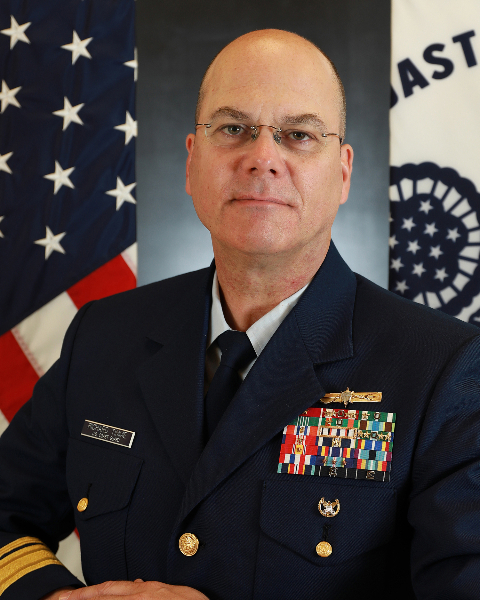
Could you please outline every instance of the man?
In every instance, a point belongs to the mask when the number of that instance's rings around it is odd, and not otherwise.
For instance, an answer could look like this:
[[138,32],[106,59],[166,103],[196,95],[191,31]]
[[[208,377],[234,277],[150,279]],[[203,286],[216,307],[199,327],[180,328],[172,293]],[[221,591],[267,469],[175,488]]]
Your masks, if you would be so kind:
[[[479,330],[391,295],[349,270],[331,243],[331,227],[339,205],[347,200],[352,167],[353,149],[343,142],[345,122],[342,86],[332,65],[318,49],[304,39],[287,32],[266,29],[237,38],[218,55],[207,72],[199,97],[196,132],[187,136],[187,188],[201,222],[211,231],[216,266],[93,303],[80,311],[67,333],[61,359],[37,386],[33,399],[17,416],[1,440],[0,523],[0,589],[6,599],[67,599],[267,599],[370,598],[374,595],[408,598],[478,598],[480,565]],[[226,408],[210,403],[223,362],[222,334],[230,328],[247,334],[255,352],[237,369],[245,379]],[[55,559],[51,550],[75,525],[80,533],[84,573],[89,587],[75,590],[80,585]]]

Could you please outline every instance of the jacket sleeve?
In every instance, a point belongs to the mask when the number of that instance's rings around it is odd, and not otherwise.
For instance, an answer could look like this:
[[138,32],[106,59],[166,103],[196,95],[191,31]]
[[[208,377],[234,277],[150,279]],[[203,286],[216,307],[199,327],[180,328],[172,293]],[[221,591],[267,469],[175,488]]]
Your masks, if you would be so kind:
[[51,368],[36,384],[32,398],[17,413],[0,439],[0,597],[4,600],[37,600],[46,594],[65,585],[79,587],[84,585],[66,569],[55,556],[59,542],[70,534],[74,528],[73,509],[67,492],[65,466],[68,431],[65,406],[65,393],[67,388],[70,359],[77,329],[89,305],[85,305],[78,313],[67,331],[60,359]]
[[417,599],[473,600],[480,598],[480,338],[476,337],[462,348],[450,363],[437,384],[425,418],[412,465],[412,489],[408,518],[414,529],[411,558],[412,562],[412,579]]

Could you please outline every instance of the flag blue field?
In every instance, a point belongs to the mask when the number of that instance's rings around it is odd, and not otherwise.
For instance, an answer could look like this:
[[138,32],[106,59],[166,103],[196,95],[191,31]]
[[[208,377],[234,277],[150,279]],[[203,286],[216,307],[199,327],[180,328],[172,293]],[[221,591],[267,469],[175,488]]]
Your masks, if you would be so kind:
[[29,315],[134,243],[135,239],[135,174],[133,138],[136,134],[134,84],[134,0],[114,1],[50,0],[19,2],[2,1],[0,8],[0,211],[0,336]]

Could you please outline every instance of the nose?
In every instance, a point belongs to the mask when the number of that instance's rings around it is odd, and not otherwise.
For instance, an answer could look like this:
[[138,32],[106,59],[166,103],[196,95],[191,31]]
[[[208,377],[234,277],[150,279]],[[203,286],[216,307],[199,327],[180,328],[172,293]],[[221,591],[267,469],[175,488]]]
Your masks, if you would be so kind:
[[258,176],[262,176],[266,175],[273,176],[278,176],[282,174],[285,169],[284,161],[279,144],[273,138],[274,131],[271,127],[262,126],[258,128],[258,137],[244,148],[243,164],[243,168],[253,175]]

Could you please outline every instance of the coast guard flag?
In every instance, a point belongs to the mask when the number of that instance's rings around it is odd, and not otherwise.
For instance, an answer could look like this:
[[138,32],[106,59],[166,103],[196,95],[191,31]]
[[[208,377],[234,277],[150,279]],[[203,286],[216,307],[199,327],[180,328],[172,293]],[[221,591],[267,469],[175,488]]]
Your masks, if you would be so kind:
[[398,294],[455,316],[465,321],[480,325],[480,105],[480,1],[474,0],[392,0],[392,104],[390,113],[391,149],[390,199],[391,203],[390,262],[390,289]]
[[[137,67],[134,44],[134,0],[0,0],[0,434],[18,409],[30,397],[34,383],[58,358],[65,330],[79,308],[87,301],[134,287],[136,282],[134,138],[137,134],[134,101]],[[60,558],[79,576],[79,568]]]

